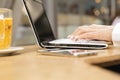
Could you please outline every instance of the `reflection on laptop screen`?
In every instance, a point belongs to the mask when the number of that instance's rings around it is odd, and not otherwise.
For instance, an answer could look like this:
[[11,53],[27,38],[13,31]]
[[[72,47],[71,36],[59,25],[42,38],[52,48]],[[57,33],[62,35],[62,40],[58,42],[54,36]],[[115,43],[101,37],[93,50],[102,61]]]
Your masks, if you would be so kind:
[[36,35],[38,42],[47,41],[53,40],[54,39],[54,35],[51,29],[50,23],[49,22],[45,11],[43,5],[43,1],[41,0],[26,0],[22,1],[25,3],[25,6],[27,10],[30,21],[34,29],[34,31]]

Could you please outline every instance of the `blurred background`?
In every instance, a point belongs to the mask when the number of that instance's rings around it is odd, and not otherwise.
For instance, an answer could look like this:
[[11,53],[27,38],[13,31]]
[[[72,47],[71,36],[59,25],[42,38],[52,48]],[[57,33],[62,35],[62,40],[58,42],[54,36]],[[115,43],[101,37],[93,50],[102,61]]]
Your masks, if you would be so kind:
[[[79,26],[83,25],[98,24],[110,25],[114,25],[119,21],[120,21],[119,17],[120,15],[120,0],[44,0],[44,2],[47,13],[48,16],[53,29],[54,33],[57,38],[64,38],[71,33]],[[12,45],[16,46],[20,46],[27,45],[36,44],[36,41],[33,33],[29,23],[28,18],[26,15],[26,12],[22,4],[21,0],[1,0],[0,7],[0,8],[4,7],[5,8],[9,8],[13,10],[14,25],[13,26],[13,41]]]

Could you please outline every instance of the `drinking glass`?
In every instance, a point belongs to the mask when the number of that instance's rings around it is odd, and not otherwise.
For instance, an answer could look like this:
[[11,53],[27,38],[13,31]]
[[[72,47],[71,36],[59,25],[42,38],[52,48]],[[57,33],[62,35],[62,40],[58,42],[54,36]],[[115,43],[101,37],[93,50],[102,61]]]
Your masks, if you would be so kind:
[[13,23],[12,19],[13,21],[12,16],[12,10],[4,8],[0,8],[0,50],[3,49],[5,49],[10,48],[12,40],[12,21]]

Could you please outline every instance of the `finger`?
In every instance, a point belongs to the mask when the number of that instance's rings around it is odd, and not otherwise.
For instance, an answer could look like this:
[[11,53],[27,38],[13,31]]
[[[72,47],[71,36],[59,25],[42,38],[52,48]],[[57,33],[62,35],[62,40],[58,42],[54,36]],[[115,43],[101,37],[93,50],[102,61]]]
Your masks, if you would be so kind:
[[67,38],[71,38],[72,35],[68,35]]
[[[81,26],[76,29],[72,34],[67,37],[74,40],[78,39],[74,36],[78,36],[85,33],[99,31],[97,30],[101,28],[96,27],[98,26],[94,24],[90,26]],[[99,24],[99,26],[100,26],[100,25]]]
[[74,41],[76,41],[80,38],[78,36],[74,36],[70,35],[66,38],[73,40]]
[[105,36],[102,34],[100,33],[102,32],[88,32],[90,33],[86,33],[79,36],[80,39],[85,39],[94,40],[92,39],[99,40],[103,40],[108,41],[107,36]]
[[81,29],[77,32],[72,34],[72,36],[79,36],[86,33],[98,31],[95,29],[87,28],[83,28]]
[[90,32],[92,32],[96,31],[96,30],[89,28],[80,28],[80,29],[67,37],[68,38],[73,40],[76,41],[78,40],[80,35],[83,34]]
[[83,25],[85,26],[79,26],[72,34],[79,32],[83,33],[81,32],[85,30],[83,29],[89,27],[88,25]]
[[100,39],[99,34],[95,32],[89,32],[87,33],[81,34],[79,37],[79,39]]
[[97,29],[104,29],[109,27],[111,26],[103,25],[99,25],[93,24],[89,26],[90,28]]
[[68,35],[67,38],[73,40],[74,38],[74,36],[72,35]]
[[74,36],[78,34],[78,35],[82,33],[83,33],[84,29],[83,31],[81,26],[77,28],[74,32],[67,36],[67,38],[68,38],[72,39],[73,37]]
[[78,41],[79,40],[79,36],[73,36],[72,40],[74,41]]

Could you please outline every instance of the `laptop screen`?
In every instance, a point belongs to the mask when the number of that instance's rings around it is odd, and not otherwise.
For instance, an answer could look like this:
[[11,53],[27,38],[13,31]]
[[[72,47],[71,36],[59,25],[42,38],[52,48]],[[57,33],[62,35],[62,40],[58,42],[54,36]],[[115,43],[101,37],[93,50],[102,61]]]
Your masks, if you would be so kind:
[[43,1],[41,0],[23,0],[24,5],[27,11],[28,16],[31,24],[33,28],[35,34],[38,42],[39,44],[44,41],[49,41],[55,39],[54,36],[53,31],[52,30],[48,19],[43,5]]

